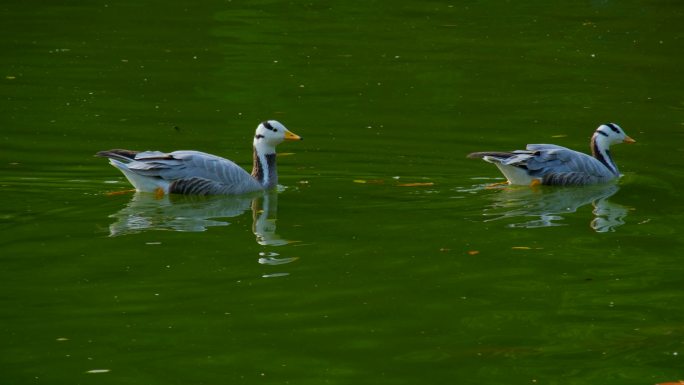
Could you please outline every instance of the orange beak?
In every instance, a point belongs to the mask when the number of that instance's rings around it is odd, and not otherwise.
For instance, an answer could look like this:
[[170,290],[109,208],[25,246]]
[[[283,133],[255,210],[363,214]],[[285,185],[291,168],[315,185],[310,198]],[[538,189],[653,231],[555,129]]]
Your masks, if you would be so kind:
[[629,143],[627,144],[635,143],[636,141],[630,137],[628,136],[627,135],[623,141],[623,143]]
[[302,137],[299,136],[295,134],[288,130],[285,130],[285,140],[302,140]]

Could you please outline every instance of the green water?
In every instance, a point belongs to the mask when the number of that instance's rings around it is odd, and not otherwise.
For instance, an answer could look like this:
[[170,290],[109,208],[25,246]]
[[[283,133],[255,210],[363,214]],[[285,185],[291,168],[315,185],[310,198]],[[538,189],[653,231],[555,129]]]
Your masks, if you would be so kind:
[[[0,333],[0,383],[9,384],[652,384],[684,379],[684,270],[682,266],[684,113],[682,62],[684,58],[684,3],[663,1],[513,2],[347,2],[211,1],[189,4],[161,2],[3,2],[0,6]],[[130,187],[119,172],[93,153],[106,149],[195,149],[223,155],[249,168],[253,131],[260,120],[277,119],[306,140],[279,146],[280,190],[267,196],[160,199],[124,192]],[[616,146],[612,151],[624,177],[615,185],[583,189],[488,189],[486,185],[503,180],[494,166],[464,157],[471,151],[516,149],[528,143],[551,142],[588,152],[588,138],[599,123],[618,122],[638,144]]]

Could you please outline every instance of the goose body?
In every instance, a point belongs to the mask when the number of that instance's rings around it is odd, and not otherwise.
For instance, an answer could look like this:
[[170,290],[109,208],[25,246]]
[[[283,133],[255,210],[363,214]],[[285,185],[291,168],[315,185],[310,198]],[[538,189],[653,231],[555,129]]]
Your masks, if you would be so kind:
[[509,184],[518,185],[532,185],[536,184],[569,186],[574,185],[589,185],[609,182],[619,177],[620,173],[610,154],[609,148],[612,144],[623,143],[634,143],[635,141],[624,133],[621,127],[614,123],[609,123],[598,126],[590,141],[592,156],[560,146],[551,144],[528,144],[525,150],[518,150],[507,152],[475,152],[468,155],[469,158],[480,158],[497,166],[507,179]]
[[95,155],[109,158],[110,164],[119,169],[138,192],[151,192],[159,194],[182,194],[213,195],[222,194],[235,195],[272,189],[278,184],[275,147],[284,140],[302,140],[299,136],[292,133],[282,124],[272,119],[259,124],[256,130],[253,142],[253,169],[251,174],[230,160],[214,155],[198,151],[185,150],[166,153],[158,151],[134,151],[118,149],[99,152]]

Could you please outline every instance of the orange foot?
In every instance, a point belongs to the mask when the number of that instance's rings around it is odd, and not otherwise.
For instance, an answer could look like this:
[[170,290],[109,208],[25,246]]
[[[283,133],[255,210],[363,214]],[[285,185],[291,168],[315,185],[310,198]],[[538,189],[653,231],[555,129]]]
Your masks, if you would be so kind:
[[156,199],[160,199],[163,198],[164,194],[165,194],[163,189],[161,187],[157,187],[159,188],[156,188],[154,194]]
[[541,180],[537,179],[533,179],[531,183],[530,182],[530,187],[534,188],[539,186],[543,184],[542,183]]

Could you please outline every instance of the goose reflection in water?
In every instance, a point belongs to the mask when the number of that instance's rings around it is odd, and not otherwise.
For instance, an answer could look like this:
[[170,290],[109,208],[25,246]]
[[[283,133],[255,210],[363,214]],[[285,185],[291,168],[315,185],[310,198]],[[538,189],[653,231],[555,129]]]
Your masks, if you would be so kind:
[[623,225],[629,209],[627,207],[608,201],[620,188],[615,184],[592,186],[545,189],[514,188],[508,187],[500,189],[497,193],[490,196],[494,201],[489,208],[485,209],[484,215],[492,218],[485,221],[492,221],[506,219],[525,219],[524,221],[511,224],[508,227],[536,228],[540,227],[561,226],[564,215],[576,212],[580,208],[591,203],[593,207],[592,213],[594,217],[590,222],[591,228],[598,232],[614,231],[618,227]]
[[198,232],[205,231],[210,227],[231,225],[227,218],[238,217],[251,209],[253,218],[252,229],[258,243],[262,245],[275,246],[287,244],[287,240],[280,238],[276,232],[277,200],[277,192],[272,191],[258,195],[236,196],[208,196],[165,195],[159,198],[152,194],[135,193],[129,203],[116,213],[109,216],[116,221],[109,226],[110,236],[118,236],[137,233],[152,230],[165,230],[187,232]]

